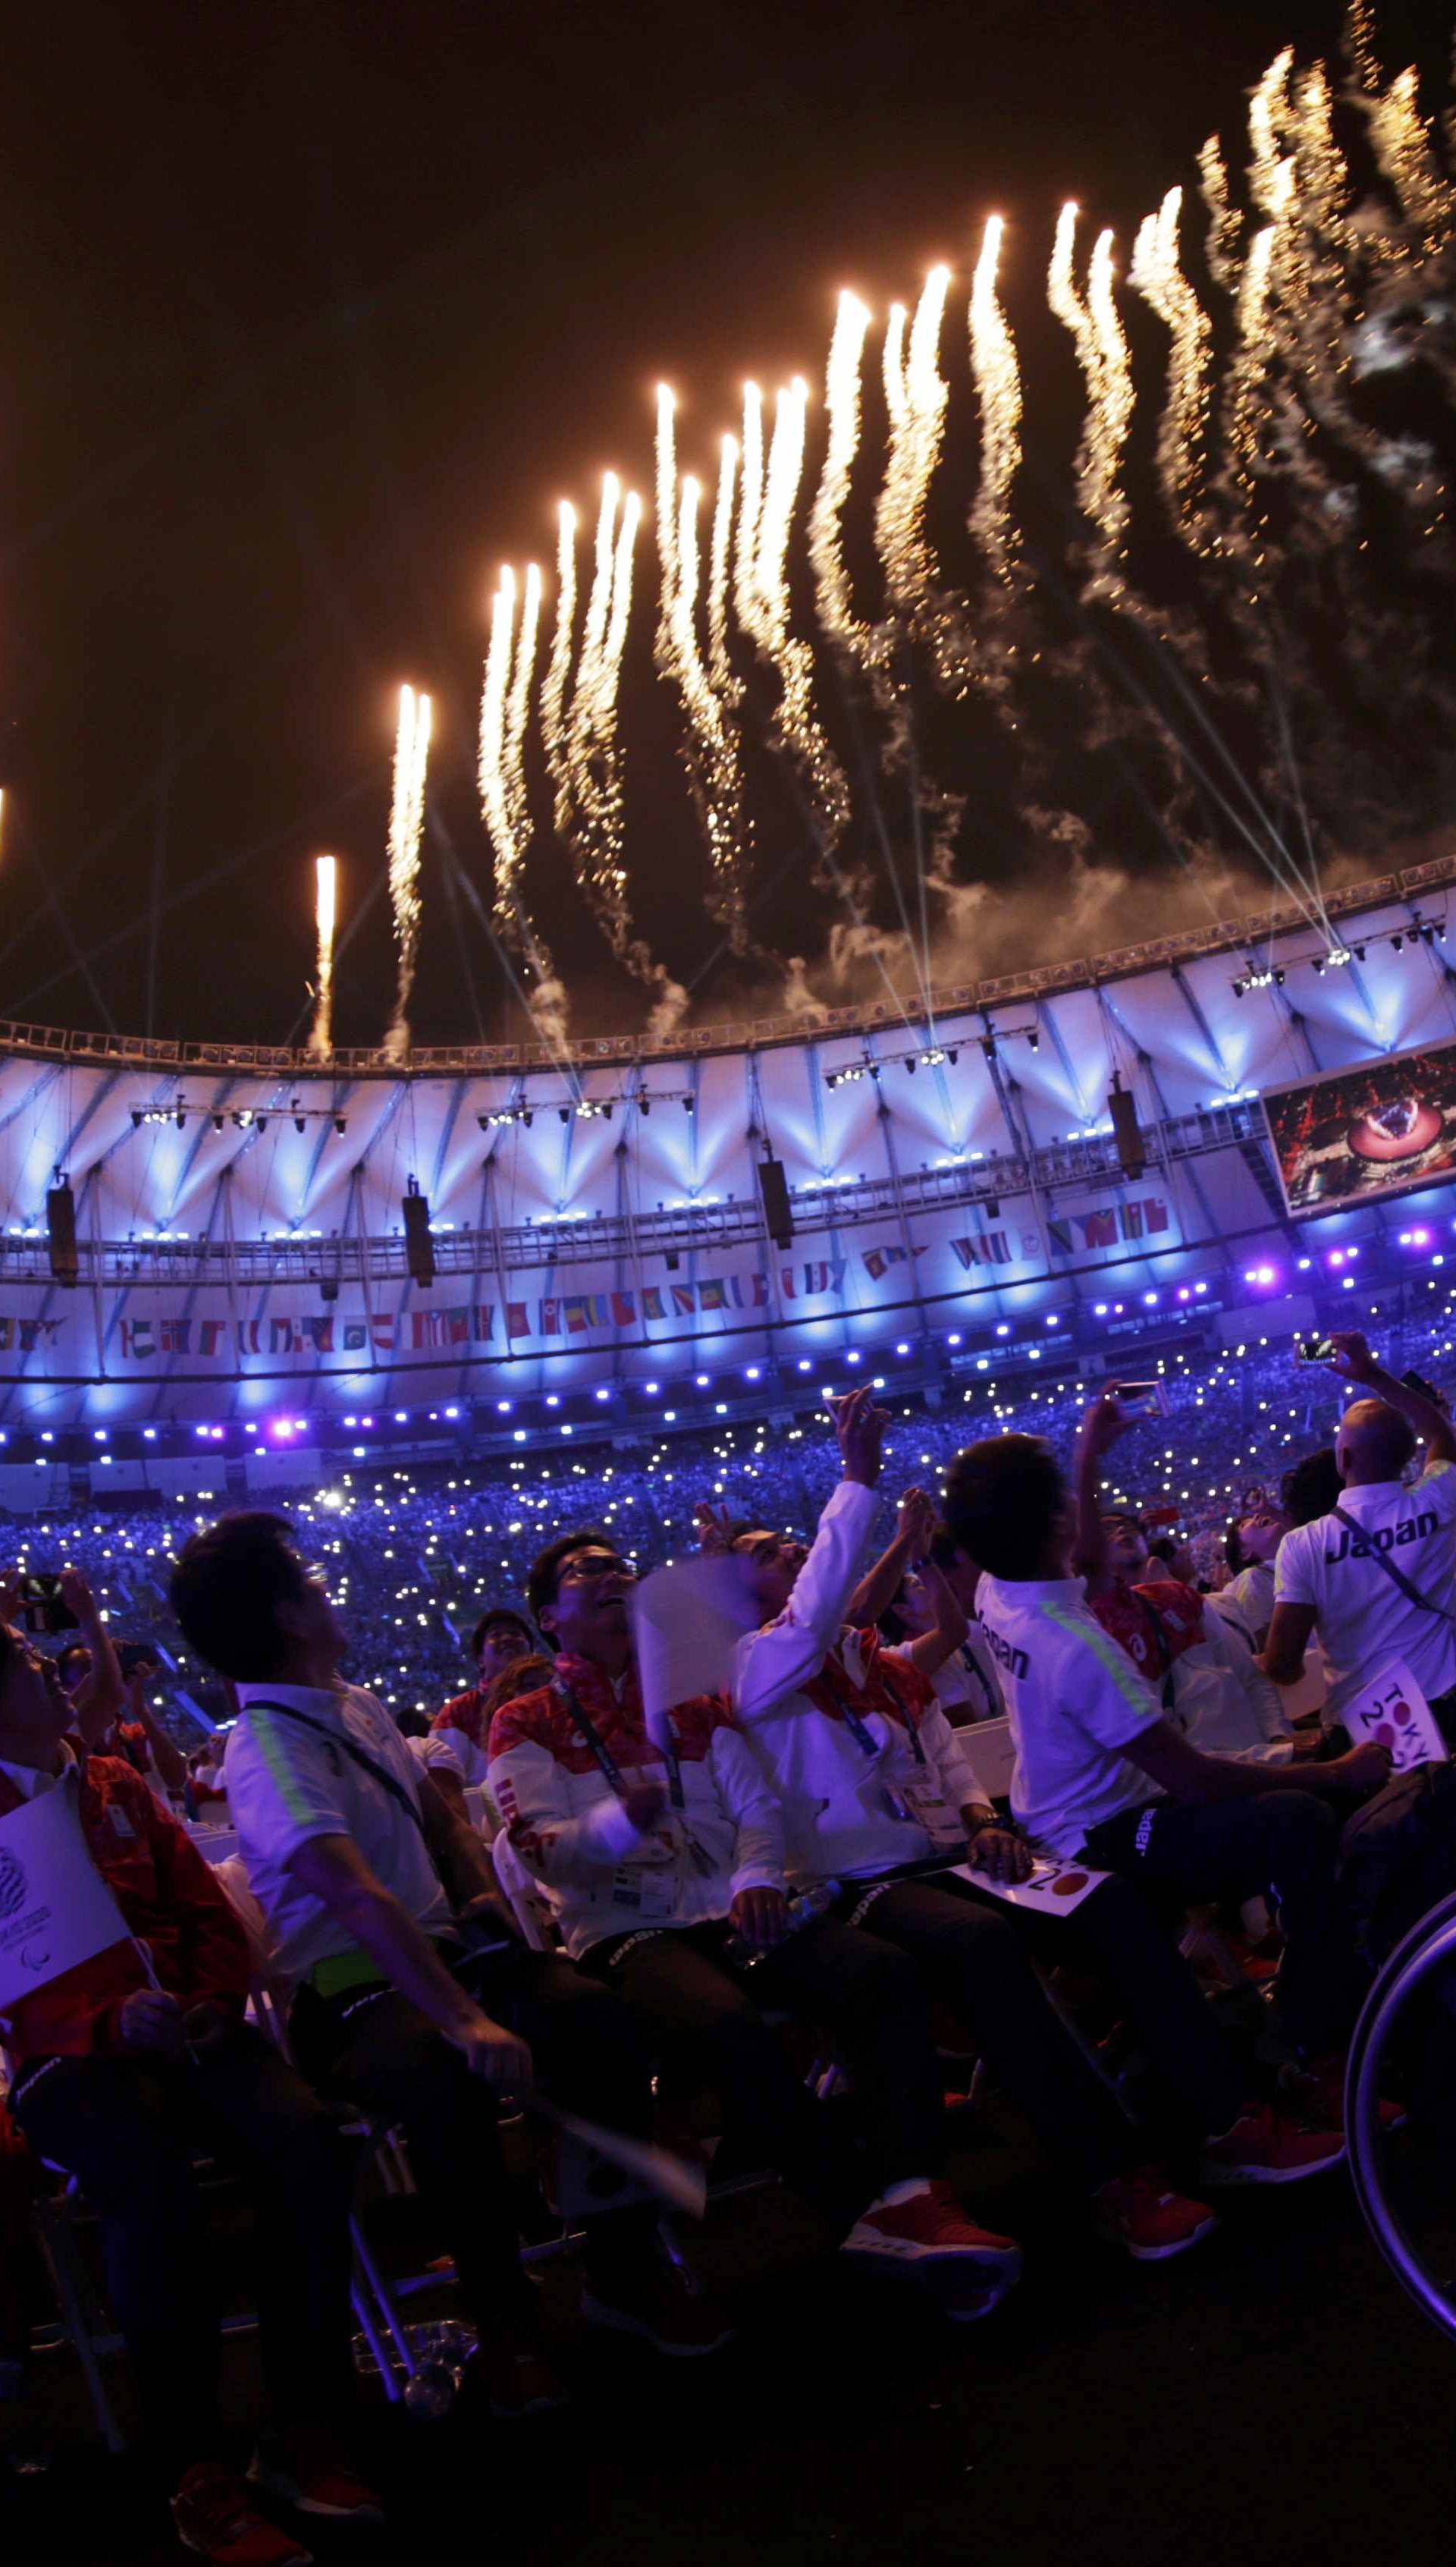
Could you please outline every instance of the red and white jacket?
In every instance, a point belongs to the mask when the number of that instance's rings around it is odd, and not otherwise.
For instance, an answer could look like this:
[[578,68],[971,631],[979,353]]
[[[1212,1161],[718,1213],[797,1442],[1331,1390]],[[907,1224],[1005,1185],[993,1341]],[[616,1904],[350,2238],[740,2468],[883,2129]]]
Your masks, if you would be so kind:
[[[547,1894],[574,1959],[607,1937],[654,1926],[685,1926],[725,1917],[737,1892],[751,1886],[784,1887],[784,1848],[779,1806],[722,1699],[705,1696],[681,1704],[671,1714],[683,1801],[645,1835],[637,1831],[556,1684],[504,1705],[492,1721],[488,1780],[514,1849]],[[635,1667],[616,1686],[596,1663],[562,1652],[556,1663],[628,1786],[648,1781],[668,1788],[666,1760],[646,1734]]]
[[[871,1489],[845,1481],[831,1497],[784,1613],[739,1642],[735,1659],[734,1707],[762,1771],[782,1802],[790,1878],[797,1884],[831,1877],[872,1878],[939,1854],[952,1862],[964,1848],[963,1807],[982,1798],[931,1687],[912,1665],[884,1648],[877,1633],[848,1628],[842,1618],[856,1581],[877,1502]],[[868,1755],[845,1715],[847,1703],[874,1751]]]
[[[121,1909],[129,1933],[146,1944],[158,1984],[186,2007],[212,2000],[240,2019],[250,1987],[250,1959],[245,1933],[229,1901],[184,1830],[130,1767],[121,1760],[92,1755],[74,1757],[79,1769],[79,1815],[90,1854]],[[118,2047],[117,2018],[126,1996],[149,1985],[140,1955],[130,1940],[103,1951],[25,1997],[6,2020],[5,2039],[16,2069],[38,2056],[89,2054]],[[7,1774],[0,1773],[0,1817],[22,1807],[24,1796]]]

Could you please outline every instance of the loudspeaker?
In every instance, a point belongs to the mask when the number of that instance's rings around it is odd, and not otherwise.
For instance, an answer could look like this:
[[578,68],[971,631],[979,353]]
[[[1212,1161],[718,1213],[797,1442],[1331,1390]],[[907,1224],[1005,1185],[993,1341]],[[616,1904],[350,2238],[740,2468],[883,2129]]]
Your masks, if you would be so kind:
[[1129,1178],[1140,1179],[1146,1170],[1146,1152],[1137,1119],[1135,1101],[1131,1093],[1123,1088],[1115,1075],[1107,1100],[1121,1172]]
[[770,1239],[779,1249],[787,1249],[793,1242],[794,1226],[786,1178],[782,1163],[771,1156],[758,1164],[757,1174],[766,1225]]
[[65,1286],[77,1286],[80,1275],[75,1219],[75,1203],[69,1181],[61,1181],[48,1192],[46,1202],[50,1271],[54,1280]]
[[429,1287],[435,1279],[436,1268],[429,1222],[429,1206],[419,1189],[416,1181],[411,1175],[401,1202],[408,1275],[418,1285]]

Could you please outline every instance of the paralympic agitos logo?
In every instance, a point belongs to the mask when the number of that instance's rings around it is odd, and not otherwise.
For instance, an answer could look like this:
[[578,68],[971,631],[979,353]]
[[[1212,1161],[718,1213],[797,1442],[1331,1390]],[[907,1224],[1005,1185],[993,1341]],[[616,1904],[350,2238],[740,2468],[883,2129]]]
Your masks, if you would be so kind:
[[27,1875],[17,1857],[7,1850],[0,1850],[0,1920],[5,1920],[16,1914],[24,1904],[28,1893]]

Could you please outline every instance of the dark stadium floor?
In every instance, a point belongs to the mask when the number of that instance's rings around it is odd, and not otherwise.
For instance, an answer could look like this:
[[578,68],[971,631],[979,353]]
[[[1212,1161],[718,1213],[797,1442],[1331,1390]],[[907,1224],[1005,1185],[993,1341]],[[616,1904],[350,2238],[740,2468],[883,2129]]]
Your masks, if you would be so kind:
[[[701,2567],[876,2567],[884,2559],[975,2558],[1057,2567],[1086,2559],[1136,2567],[1289,2567],[1289,2562],[1447,2559],[1456,2538],[1456,2353],[1394,2287],[1363,2230],[1342,2172],[1290,2191],[1233,2195],[1218,2234],[1170,2267],[1141,2267],[1088,2238],[1007,2138],[989,2139],[960,2168],[977,2176],[977,2204],[1028,2244],[1028,2275],[1000,2313],[967,2330],[948,2330],[902,2292],[824,2259],[807,2265],[793,2205],[776,2193],[724,2205],[711,2215],[701,2259],[734,2292],[743,2327],[735,2348],[710,2363],[663,2364],[619,2339],[583,2338],[574,2323],[570,2269],[550,2266],[546,2286],[577,2399],[570,2412],[510,2428],[459,2413],[437,2425],[371,2415],[366,2450],[391,2512],[387,2531],[311,2533],[321,2567],[481,2556],[526,2567],[601,2567],[691,2558]],[[109,2462],[94,2442],[65,2357],[43,2367],[40,2412],[55,2457],[47,2475],[0,2480],[6,2556],[151,2567],[178,2557],[136,2484],[132,2462]],[[244,2340],[229,2348],[229,2400],[241,2416],[253,2407],[254,2349]],[[1430,2175],[1405,2139],[1407,2173]]]

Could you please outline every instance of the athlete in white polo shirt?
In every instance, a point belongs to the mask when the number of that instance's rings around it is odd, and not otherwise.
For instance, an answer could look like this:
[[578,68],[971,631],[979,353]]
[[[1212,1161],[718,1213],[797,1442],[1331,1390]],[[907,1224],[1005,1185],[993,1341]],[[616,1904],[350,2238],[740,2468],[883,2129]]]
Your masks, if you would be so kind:
[[[1357,1331],[1333,1335],[1334,1370],[1368,1393],[1346,1407],[1336,1442],[1336,1461],[1345,1485],[1336,1510],[1286,1534],[1276,1560],[1276,1600],[1265,1653],[1267,1672],[1282,1686],[1298,1681],[1312,1635],[1319,1637],[1331,1684],[1323,1715],[1328,1726],[1338,1724],[1342,1705],[1388,1666],[1402,1660],[1433,1706],[1449,1740],[1456,1740],[1456,1448],[1452,1421],[1433,1400],[1387,1373]],[[1403,1479],[1420,1441],[1426,1448],[1425,1472],[1409,1487]]]
[[[191,1646],[237,1686],[242,1710],[227,1749],[226,1782],[242,1852],[285,1972],[297,1984],[290,2017],[291,2046],[306,2076],[404,2131],[421,2197],[432,2202],[456,2264],[462,2297],[477,2331],[491,2406],[507,2416],[561,2401],[541,2354],[539,2300],[520,2270],[517,2222],[498,2140],[495,2098],[542,2089],[564,2108],[639,2138],[651,2135],[649,2061],[624,2008],[556,1954],[526,1949],[501,1903],[482,1841],[447,1808],[375,1699],[338,1676],[348,1639],[320,1579],[303,1565],[284,1519],[254,1512],[224,1518],[186,1544],[172,1572],[172,1606]],[[696,2302],[655,2247],[653,2211],[605,2206],[586,2223],[593,2292],[662,2351],[707,2351]]]
[[[1336,2160],[1343,2146],[1328,2101],[1335,2055],[1347,2037],[1361,1986],[1333,1892],[1338,1826],[1324,1796],[1376,1786],[1388,1767],[1382,1750],[1362,1751],[1324,1767],[1273,1767],[1204,1754],[1164,1719],[1157,1695],[1086,1604],[1083,1580],[1070,1573],[1077,1519],[1067,1479],[1047,1444],[1027,1435],[1006,1435],[970,1446],[952,1464],[944,1496],[947,1527],[985,1567],[978,1609],[1000,1669],[1016,1750],[1011,1807],[1028,1837],[1058,1856],[1080,1855],[1128,1879],[1177,1912],[1187,1900],[1269,1893],[1279,1900],[1288,1941],[1280,1991],[1286,2029],[1316,2068],[1322,2131],[1301,2130],[1246,2097],[1234,2122],[1209,2118],[1201,2169],[1208,2182],[1287,2182]],[[1213,2026],[1201,2002],[1189,2009],[1185,1971],[1178,2002],[1170,1985],[1123,1978],[1123,1992],[1150,2049],[1189,2101],[1211,2089]]]

